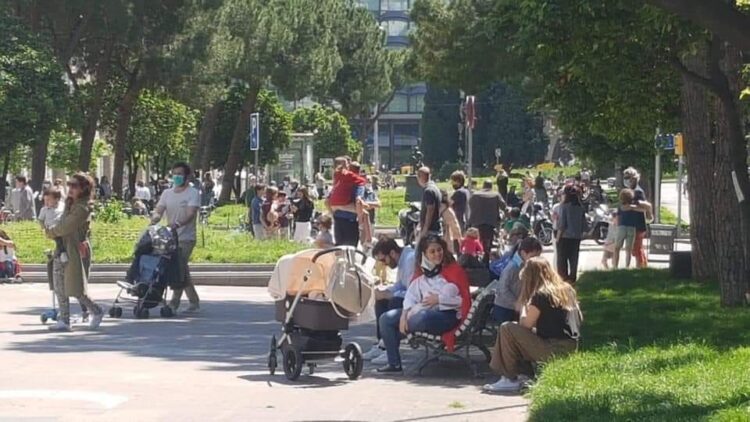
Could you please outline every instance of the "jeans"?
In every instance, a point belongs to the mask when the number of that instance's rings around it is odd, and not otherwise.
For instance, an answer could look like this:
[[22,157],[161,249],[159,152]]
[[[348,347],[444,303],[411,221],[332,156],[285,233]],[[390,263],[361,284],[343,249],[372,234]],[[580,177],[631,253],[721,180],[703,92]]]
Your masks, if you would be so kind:
[[577,279],[577,272],[581,239],[563,238],[557,243],[557,267],[558,273],[563,280],[571,283],[575,283]]
[[257,224],[253,224],[253,230],[255,237],[255,239],[259,240],[263,240],[266,239],[266,230],[262,224],[258,223]]
[[381,335],[380,324],[380,317],[388,311],[396,309],[401,309],[403,306],[403,302],[404,298],[400,297],[392,297],[389,299],[382,299],[375,302],[376,326],[377,334],[377,338],[379,341],[382,337]]
[[505,322],[518,321],[518,315],[516,311],[512,309],[510,309],[496,305],[494,305],[491,314],[491,318],[496,322],[501,324]]
[[[423,310],[410,317],[407,322],[409,332],[425,332],[439,336],[457,325],[458,321],[455,311]],[[401,367],[401,358],[399,350],[400,340],[404,337],[399,330],[399,325],[403,309],[394,309],[383,313],[379,319],[382,338],[385,344],[389,365],[396,367]]]
[[0,271],[0,278],[13,278],[15,275],[15,265],[13,261],[12,260],[8,260],[3,263],[3,267],[4,267],[2,271]]
[[[359,227],[356,216],[352,213],[338,211],[338,212],[334,214],[334,238],[336,246],[346,245],[350,246],[357,247],[359,242]],[[351,217],[347,215],[349,213]]]

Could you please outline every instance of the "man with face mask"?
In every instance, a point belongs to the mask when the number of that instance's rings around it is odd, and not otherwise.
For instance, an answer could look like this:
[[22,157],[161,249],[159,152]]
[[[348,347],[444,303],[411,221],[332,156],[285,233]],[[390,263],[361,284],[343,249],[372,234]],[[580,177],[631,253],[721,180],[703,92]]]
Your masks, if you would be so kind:
[[172,182],[173,186],[162,193],[151,220],[152,224],[157,224],[165,213],[170,227],[177,232],[178,238],[180,265],[180,277],[184,288],[173,288],[173,295],[169,305],[175,313],[179,307],[182,294],[184,289],[190,302],[187,312],[197,312],[199,308],[199,298],[190,277],[189,266],[189,260],[196,242],[196,215],[201,203],[200,192],[188,184],[191,173],[189,165],[183,162],[177,162],[172,169]]
[[[374,259],[384,264],[391,269],[398,269],[395,283],[384,290],[377,290],[375,308],[377,322],[382,314],[390,310],[402,308],[404,297],[409,284],[413,277],[415,268],[415,250],[409,246],[401,248],[393,238],[388,236],[382,236],[374,246],[372,252]],[[382,355],[385,360],[385,347],[381,339],[379,323],[377,323],[377,334],[378,341],[363,357],[368,360],[372,360],[376,364],[383,364],[388,361],[381,362],[375,360]]]

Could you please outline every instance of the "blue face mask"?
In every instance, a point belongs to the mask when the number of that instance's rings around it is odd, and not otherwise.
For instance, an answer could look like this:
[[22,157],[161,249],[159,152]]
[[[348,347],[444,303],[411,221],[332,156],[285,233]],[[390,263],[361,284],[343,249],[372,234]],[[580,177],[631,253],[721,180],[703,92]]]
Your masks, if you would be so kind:
[[172,178],[173,185],[177,187],[182,186],[185,182],[185,177],[182,175],[173,175]]

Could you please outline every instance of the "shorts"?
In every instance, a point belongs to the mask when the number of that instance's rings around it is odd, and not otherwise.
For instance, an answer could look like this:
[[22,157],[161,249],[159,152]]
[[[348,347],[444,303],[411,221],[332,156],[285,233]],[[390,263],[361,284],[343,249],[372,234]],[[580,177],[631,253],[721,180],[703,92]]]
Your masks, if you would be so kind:
[[631,252],[633,245],[635,239],[636,231],[635,227],[625,226],[618,226],[616,235],[615,244],[617,249],[622,249],[624,243],[626,246],[626,250]]

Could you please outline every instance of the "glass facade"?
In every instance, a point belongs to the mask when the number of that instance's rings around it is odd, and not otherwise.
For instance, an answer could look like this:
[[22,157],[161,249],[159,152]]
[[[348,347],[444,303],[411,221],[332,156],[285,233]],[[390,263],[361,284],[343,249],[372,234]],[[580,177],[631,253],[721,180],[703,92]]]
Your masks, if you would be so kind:
[[382,0],[382,12],[389,11],[405,11],[403,12],[409,11],[409,0]]
[[386,29],[388,37],[404,37],[408,36],[408,32],[410,26],[408,22],[403,20],[389,20],[382,22]]

